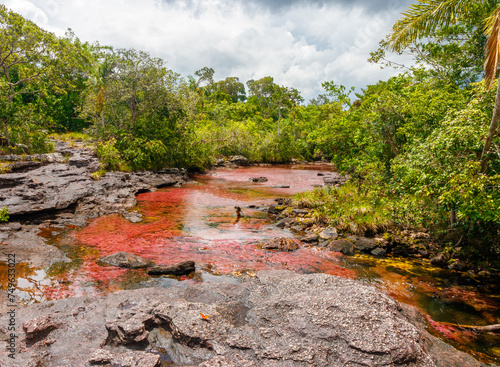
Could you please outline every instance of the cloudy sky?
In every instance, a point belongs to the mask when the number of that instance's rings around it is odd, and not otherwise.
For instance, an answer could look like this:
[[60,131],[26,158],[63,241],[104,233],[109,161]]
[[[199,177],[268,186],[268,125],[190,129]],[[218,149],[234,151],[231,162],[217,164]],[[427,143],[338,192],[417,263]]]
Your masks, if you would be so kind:
[[397,72],[392,69],[381,70],[379,66],[367,63],[370,51],[376,50],[378,43],[390,30],[393,23],[413,1],[407,0],[166,0],[0,0],[2,4],[32,20],[42,27],[61,35],[70,27],[81,40],[92,42],[96,41],[119,48],[134,48],[146,51],[165,60],[168,67],[184,76],[190,75],[205,66],[214,68],[217,81],[231,75],[239,77],[242,82],[271,75],[278,84],[297,88],[307,100],[322,92],[321,83],[326,80],[358,88],[386,79]]

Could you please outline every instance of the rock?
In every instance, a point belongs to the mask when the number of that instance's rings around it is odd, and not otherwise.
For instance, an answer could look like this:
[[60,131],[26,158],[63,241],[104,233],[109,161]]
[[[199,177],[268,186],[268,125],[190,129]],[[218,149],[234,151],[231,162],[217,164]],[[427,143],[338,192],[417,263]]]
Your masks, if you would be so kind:
[[448,260],[445,254],[443,253],[439,253],[438,255],[430,259],[430,263],[435,266],[439,266],[440,267],[445,266],[448,264]]
[[491,275],[491,273],[490,272],[486,270],[483,270],[479,272],[478,275],[478,276],[483,277],[490,277]]
[[249,162],[247,158],[241,155],[237,155],[233,156],[229,159],[230,163],[240,166],[248,166],[249,164]]
[[459,271],[464,271],[468,268],[466,264],[462,261],[458,260],[456,260],[448,266],[449,269]]
[[23,159],[23,157],[19,155],[13,154],[9,155],[4,155],[0,156],[0,161],[22,161]]
[[268,241],[261,245],[262,249],[269,250],[275,250],[288,252],[297,250],[300,246],[299,245],[300,242],[294,239],[288,238],[275,238]]
[[303,232],[305,230],[305,226],[300,224],[296,224],[298,225],[294,225],[289,228],[292,230],[298,232]]
[[153,267],[147,270],[147,275],[176,275],[178,276],[187,275],[195,270],[195,261],[185,261],[183,262],[168,266],[161,266],[163,265]]
[[348,239],[352,241],[355,249],[361,252],[368,253],[372,252],[371,251],[377,247],[377,242],[375,239],[363,237],[355,236],[349,236]]
[[317,234],[313,233],[309,233],[301,239],[302,242],[307,243],[313,243],[318,242],[319,238],[319,237]]
[[278,221],[276,225],[278,228],[282,228],[289,227],[294,221],[294,219],[292,218],[283,218]]
[[320,172],[321,173],[317,173],[317,176],[325,176],[325,174]]
[[336,228],[330,227],[328,228],[327,228],[321,232],[320,231],[319,237],[322,239],[330,240],[334,240],[338,238],[338,232]]
[[[396,367],[481,366],[472,357],[455,349],[429,334],[422,323],[416,326],[409,321],[417,323],[407,306],[401,305],[375,288],[356,281],[323,274],[302,275],[288,271],[258,271],[256,278],[238,284],[204,283],[168,289],[150,288],[116,292],[103,299],[84,297],[54,301],[19,309],[17,315],[19,323],[52,314],[56,321],[65,320],[67,325],[53,330],[50,336],[55,342],[49,346],[29,343],[21,332],[15,362],[4,353],[0,353],[0,363],[3,367],[28,366],[33,356],[38,357],[39,365],[56,366],[78,366],[102,363],[119,366],[156,366],[158,355],[152,352],[159,350],[174,365],[280,367],[318,366],[392,366]],[[8,315],[0,315],[0,325],[8,325]]]
[[[156,173],[150,172],[137,172],[133,173],[109,172],[98,181],[92,180],[90,175],[92,171],[91,166],[98,164],[97,158],[86,156],[90,163],[87,167],[57,163],[43,166],[25,173],[12,173],[0,175],[0,207],[8,207],[10,216],[36,213],[42,211],[55,211],[65,209],[71,206],[77,206],[74,211],[78,214],[86,212],[89,218],[91,213],[104,214],[115,212],[123,212],[132,207],[136,204],[135,194],[142,191],[153,190],[158,187],[172,186],[178,183],[187,181],[187,175],[185,171],[164,170]],[[96,213],[95,206],[99,206],[99,211]]]
[[344,239],[339,239],[337,240],[332,240],[327,246],[329,250],[342,253],[342,254],[350,256],[354,254],[354,245],[351,241]]
[[290,186],[288,185],[275,185],[270,187],[274,188],[290,188]]
[[371,252],[372,255],[375,256],[382,256],[386,254],[386,250],[384,248],[378,247],[374,249]]
[[265,177],[253,177],[255,178],[250,178],[249,181],[259,183],[267,182],[269,180]]
[[323,182],[324,180],[325,185],[330,186],[338,186],[342,185],[347,181],[347,177],[342,176],[338,174],[333,174],[335,175],[331,175],[323,177]]
[[298,216],[303,215],[305,215],[309,213],[309,211],[305,209],[293,209],[292,211],[292,215]]
[[279,205],[271,204],[268,208],[267,212],[273,214],[277,214],[281,212],[286,209],[286,206],[282,205]]
[[13,172],[26,172],[32,169],[37,168],[41,166],[41,162],[33,161],[20,161],[11,164],[7,166],[10,171]]
[[68,164],[71,166],[82,167],[86,167],[90,164],[90,160],[87,158],[83,157],[79,155],[75,155],[68,160]]
[[11,223],[6,223],[1,226],[3,227],[0,227],[0,231],[17,231],[21,230],[22,226],[20,223],[16,222],[9,222]]
[[225,165],[225,160],[223,159],[216,159],[215,166],[220,167],[221,167]]
[[88,362],[91,366],[102,366],[139,367],[161,367],[160,355],[138,351],[134,351],[118,354],[113,354],[106,350],[99,349],[91,356]]
[[124,252],[120,252],[110,255],[99,260],[99,262],[108,265],[124,268],[129,268],[133,269],[149,267],[153,265],[152,261],[140,257],[136,255]]
[[122,214],[125,219],[132,223],[139,223],[143,221],[143,216],[139,213],[136,211],[132,212],[127,212]]
[[54,319],[52,314],[40,316],[32,320],[25,321],[22,326],[25,333],[27,339],[33,339],[42,338],[46,336],[53,330],[57,329],[59,325]]

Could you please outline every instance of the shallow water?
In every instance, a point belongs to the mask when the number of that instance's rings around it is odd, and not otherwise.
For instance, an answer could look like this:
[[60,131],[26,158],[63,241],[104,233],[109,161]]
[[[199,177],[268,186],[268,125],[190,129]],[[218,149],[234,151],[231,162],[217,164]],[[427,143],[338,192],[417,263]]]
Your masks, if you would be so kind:
[[[258,243],[276,237],[294,237],[290,231],[277,228],[264,209],[277,198],[312,189],[324,182],[318,173],[328,173],[332,168],[328,165],[308,165],[304,166],[283,166],[225,169],[194,177],[194,181],[179,188],[167,188],[137,196],[138,204],[136,209],[145,219],[140,223],[131,223],[118,214],[96,218],[83,228],[44,228],[40,234],[47,242],[62,249],[72,261],[68,263],[59,263],[47,269],[34,269],[22,264],[18,265],[17,294],[25,304],[73,296],[100,295],[118,290],[154,286],[166,287],[181,286],[198,282],[239,282],[238,276],[265,269],[288,269],[304,273],[318,272],[358,279],[372,284],[398,300],[416,306],[428,316],[430,330],[460,348],[478,356],[483,360],[500,362],[500,339],[489,334],[466,331],[444,324],[485,325],[499,323],[500,288],[494,285],[486,286],[453,272],[432,267],[426,260],[380,259],[366,256],[348,257],[320,248],[302,248],[294,252],[276,252],[259,249]],[[165,265],[193,259],[197,264],[197,272],[189,277],[150,277],[141,269],[123,269],[99,266],[96,260],[120,251],[130,252]],[[266,176],[269,180],[264,183],[251,183],[248,178]],[[240,206],[245,217],[237,218],[235,206]],[[0,264],[0,272],[5,271],[5,264]]]

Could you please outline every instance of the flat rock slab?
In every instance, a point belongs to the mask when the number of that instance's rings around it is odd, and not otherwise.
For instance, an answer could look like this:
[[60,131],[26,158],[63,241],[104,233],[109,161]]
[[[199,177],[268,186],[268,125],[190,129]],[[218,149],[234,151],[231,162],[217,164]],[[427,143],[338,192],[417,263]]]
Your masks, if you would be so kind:
[[[464,367],[482,366],[471,357],[448,347],[444,354],[441,342],[427,334],[425,330],[413,325],[399,303],[374,288],[355,281],[322,274],[301,275],[288,271],[265,271],[258,273],[255,279],[239,284],[204,283],[166,289],[152,288],[116,292],[105,298],[73,298],[39,304],[26,308],[19,308],[16,317],[19,324],[28,326],[26,332],[18,326],[17,352],[15,361],[7,357],[6,353],[0,354],[0,366],[7,367],[42,366],[55,367],[104,365],[156,367],[158,351],[162,352],[162,359],[183,366],[289,366],[293,367],[306,366],[407,366],[411,367],[452,366],[448,362],[452,355]],[[0,329],[0,348],[5,350],[9,335],[5,329]],[[0,325],[8,325],[8,314],[0,315]],[[44,326],[37,326],[40,321]]]

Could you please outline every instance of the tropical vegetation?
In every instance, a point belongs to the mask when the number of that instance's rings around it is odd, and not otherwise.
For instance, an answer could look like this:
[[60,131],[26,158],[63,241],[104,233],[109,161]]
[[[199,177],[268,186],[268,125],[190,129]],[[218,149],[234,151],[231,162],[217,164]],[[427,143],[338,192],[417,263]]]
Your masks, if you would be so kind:
[[[83,136],[92,143],[104,166],[94,177],[99,178],[108,170],[154,170],[173,166],[195,171],[210,168],[218,158],[240,154],[255,162],[285,163],[293,160],[328,160],[351,179],[344,187],[319,189],[296,198],[300,204],[314,209],[312,216],[319,222],[357,233],[374,233],[409,229],[429,232],[442,243],[459,248],[465,257],[471,255],[480,262],[490,263],[498,258],[500,221],[500,145],[498,121],[500,114],[500,90],[495,80],[500,54],[500,9],[497,1],[420,0],[405,13],[370,58],[371,62],[402,68],[399,75],[366,87],[360,93],[331,81],[323,81],[324,92],[307,103],[296,88],[277,84],[272,76],[244,82],[235,76],[216,81],[214,69],[206,66],[185,78],[166,67],[164,61],[143,51],[82,42],[71,32],[59,38],[0,4],[0,148],[2,153],[26,154],[52,151],[51,134]],[[411,68],[391,62],[392,52],[413,54],[415,64]]]

